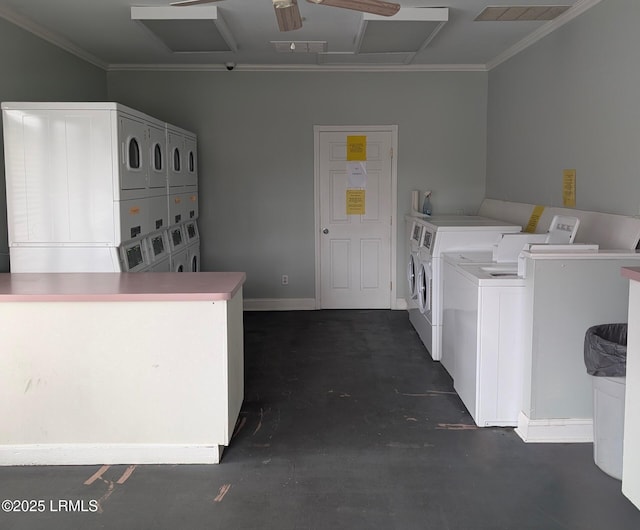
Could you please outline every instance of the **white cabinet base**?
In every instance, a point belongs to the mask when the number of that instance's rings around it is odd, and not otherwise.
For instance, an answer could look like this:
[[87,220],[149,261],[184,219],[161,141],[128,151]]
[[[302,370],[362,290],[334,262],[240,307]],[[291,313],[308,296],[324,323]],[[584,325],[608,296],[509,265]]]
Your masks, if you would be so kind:
[[0,465],[90,465],[147,464],[216,464],[220,462],[224,446],[152,444],[24,444],[24,445],[0,446]]
[[[121,301],[77,301],[43,302],[7,301],[0,304],[0,333],[3,338],[3,354],[0,358],[0,410],[3,426],[0,432],[0,465],[42,465],[218,463],[222,446],[229,445],[244,396],[244,380],[242,294],[241,287],[230,300],[132,301],[124,294]],[[98,277],[86,275],[87,283],[95,285]],[[121,281],[134,282],[130,274]]]

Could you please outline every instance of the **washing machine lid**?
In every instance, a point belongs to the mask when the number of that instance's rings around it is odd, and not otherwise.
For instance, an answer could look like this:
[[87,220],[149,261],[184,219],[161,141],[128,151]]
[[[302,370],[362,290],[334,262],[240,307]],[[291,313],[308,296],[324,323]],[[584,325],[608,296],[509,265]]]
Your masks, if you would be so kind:
[[457,264],[456,268],[462,275],[480,286],[515,286],[523,287],[525,283],[525,279],[518,275],[517,264],[501,263],[494,263],[490,264]]
[[466,230],[489,230],[493,229],[504,232],[519,232],[523,229],[521,226],[498,220],[480,216],[432,216],[424,220],[425,226],[429,227],[433,231],[454,231],[463,229]]

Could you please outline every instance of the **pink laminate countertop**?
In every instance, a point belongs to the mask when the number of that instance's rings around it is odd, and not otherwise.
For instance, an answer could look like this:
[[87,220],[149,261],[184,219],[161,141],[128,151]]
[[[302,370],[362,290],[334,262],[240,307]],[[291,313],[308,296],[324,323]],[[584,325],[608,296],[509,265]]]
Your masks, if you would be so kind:
[[0,302],[18,301],[23,302],[46,301],[222,301],[230,300],[241,287],[247,276],[242,272],[198,272],[194,273],[158,272],[142,272],[140,273],[11,273],[0,274]]
[[621,271],[622,276],[627,278],[631,280],[640,281],[640,267],[624,267]]

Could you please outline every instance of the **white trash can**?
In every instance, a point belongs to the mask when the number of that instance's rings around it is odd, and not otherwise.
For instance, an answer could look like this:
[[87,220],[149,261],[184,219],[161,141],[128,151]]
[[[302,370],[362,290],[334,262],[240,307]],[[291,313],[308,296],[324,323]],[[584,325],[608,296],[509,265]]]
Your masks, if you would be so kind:
[[594,461],[599,468],[609,475],[617,479],[622,480],[625,400],[626,377],[592,377],[593,387],[593,419]]
[[622,323],[593,326],[586,331],[584,346],[584,358],[588,374],[592,376],[593,394],[593,427],[594,461],[602,471],[617,479],[622,480],[625,402],[626,368],[627,324]]

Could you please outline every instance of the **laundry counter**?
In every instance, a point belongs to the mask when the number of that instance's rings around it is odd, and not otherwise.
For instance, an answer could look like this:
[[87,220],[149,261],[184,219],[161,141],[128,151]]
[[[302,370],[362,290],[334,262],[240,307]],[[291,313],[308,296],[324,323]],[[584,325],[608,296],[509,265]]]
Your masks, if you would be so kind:
[[150,273],[0,274],[0,442],[0,465],[218,463],[224,446],[229,444],[244,396],[242,293],[245,273]]

